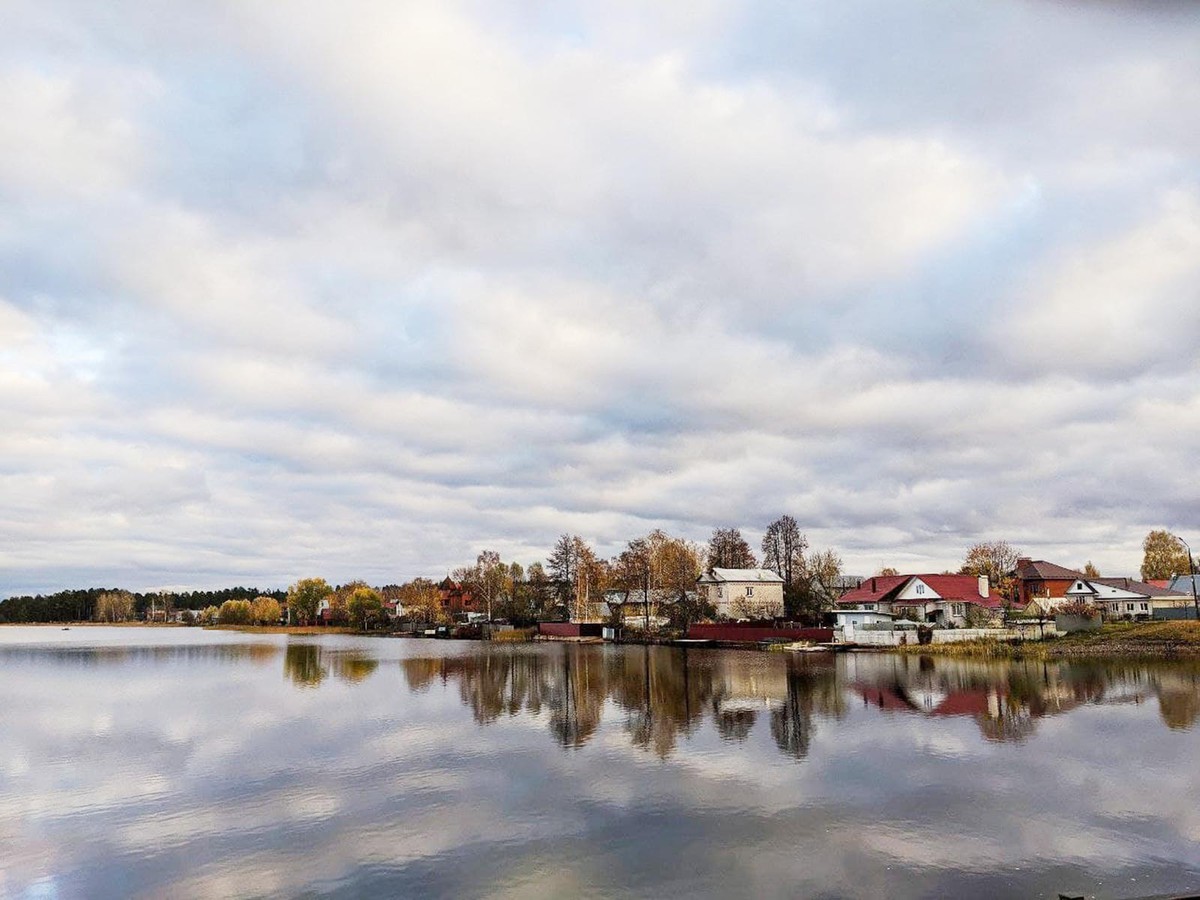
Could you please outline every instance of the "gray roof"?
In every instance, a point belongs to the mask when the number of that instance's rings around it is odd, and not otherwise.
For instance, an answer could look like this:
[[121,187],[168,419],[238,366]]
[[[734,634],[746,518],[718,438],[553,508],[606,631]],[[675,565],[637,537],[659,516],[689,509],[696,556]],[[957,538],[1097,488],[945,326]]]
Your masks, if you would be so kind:
[[713,568],[699,577],[700,582],[752,582],[783,583],[783,578],[773,571],[768,569],[741,569]]
[[1200,592],[1200,575],[1193,576],[1189,575],[1179,575],[1174,577],[1170,584],[1170,589],[1176,591],[1189,595],[1191,595],[1193,588],[1193,579],[1195,579],[1195,588]]
[[1148,597],[1169,597],[1177,595],[1184,596],[1183,592],[1170,589],[1161,588],[1144,582],[1129,578],[1107,578],[1099,577],[1099,578],[1086,579],[1092,583],[1105,585],[1114,588],[1142,594]]

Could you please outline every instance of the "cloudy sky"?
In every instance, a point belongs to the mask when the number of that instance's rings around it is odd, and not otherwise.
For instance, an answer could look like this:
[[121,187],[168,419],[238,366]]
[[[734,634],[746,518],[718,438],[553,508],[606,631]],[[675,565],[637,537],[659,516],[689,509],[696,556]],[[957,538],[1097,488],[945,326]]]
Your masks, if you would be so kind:
[[284,584],[309,574],[384,582],[443,573],[488,546],[526,563],[543,558],[558,533],[578,532],[607,553],[654,526],[702,540],[718,525],[740,525],[753,542],[779,513],[794,514],[815,545],[836,547],[852,572],[953,567],[974,540],[1006,538],[1037,557],[1134,574],[1146,530],[1165,525],[1200,545],[1200,296],[1200,6],[1190,3],[832,0],[775,3],[471,2],[103,3],[6,0],[0,55],[0,595],[101,583],[138,587]]

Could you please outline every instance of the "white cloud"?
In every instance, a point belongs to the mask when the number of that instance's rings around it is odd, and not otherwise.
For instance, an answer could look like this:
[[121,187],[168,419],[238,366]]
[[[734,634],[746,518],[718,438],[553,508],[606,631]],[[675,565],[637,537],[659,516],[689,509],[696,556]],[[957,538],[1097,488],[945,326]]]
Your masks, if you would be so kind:
[[16,4],[1,45],[0,206],[0,395],[7,408],[0,594],[105,579],[140,586],[249,578],[281,584],[317,567],[388,581],[444,571],[489,545],[531,562],[563,531],[578,530],[609,551],[656,524],[702,540],[714,525],[740,524],[752,535],[785,510],[861,572],[894,558],[941,570],[978,537],[1009,537],[1036,554],[1132,572],[1147,527],[1200,528],[1188,473],[1193,448],[1200,206],[1189,173],[1200,133],[1179,105],[1194,92],[1198,21],[1181,11],[994,3],[978,15],[861,1],[793,10],[708,3],[683,15],[585,3],[540,10],[477,4],[257,4],[164,11],[136,3],[91,9],[56,3]]

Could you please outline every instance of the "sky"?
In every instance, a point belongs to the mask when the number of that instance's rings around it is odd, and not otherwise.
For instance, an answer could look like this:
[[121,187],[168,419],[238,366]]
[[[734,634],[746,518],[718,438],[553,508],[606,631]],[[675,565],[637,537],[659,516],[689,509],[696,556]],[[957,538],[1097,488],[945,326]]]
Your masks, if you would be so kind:
[[1200,548],[1200,117],[1200,5],[1103,0],[672,2],[319,2],[105,3],[5,0],[0,60],[0,596],[100,584],[136,588],[284,585],[308,575],[386,583],[444,574],[487,547],[526,564],[544,558],[560,533],[579,533],[606,555],[655,527],[701,542],[717,527],[740,526],[753,545],[778,515],[792,514],[815,547],[834,547],[851,573],[955,569],[972,542],[1005,539],[1036,558],[1136,575],[1146,531],[1166,526]]

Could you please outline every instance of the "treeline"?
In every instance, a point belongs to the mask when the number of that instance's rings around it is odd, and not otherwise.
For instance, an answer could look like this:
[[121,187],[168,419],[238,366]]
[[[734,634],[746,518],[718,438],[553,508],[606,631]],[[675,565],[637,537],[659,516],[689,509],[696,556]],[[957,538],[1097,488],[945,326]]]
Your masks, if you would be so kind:
[[283,603],[287,596],[284,590],[263,591],[257,588],[237,586],[218,590],[173,592],[169,591],[139,593],[110,588],[94,588],[62,591],[48,595],[17,596],[0,601],[0,624],[87,621],[95,619],[110,620],[111,611],[103,608],[102,598],[112,595],[130,598],[131,604],[128,617],[143,619],[151,608],[200,611],[210,607],[219,607],[227,601],[253,601],[262,595]]
[[[524,567],[518,562],[505,562],[497,551],[485,550],[471,563],[453,570],[450,577],[468,591],[488,619],[503,618],[519,625],[550,619],[621,618],[628,612],[639,612],[681,626],[716,615],[713,606],[696,591],[697,580],[705,570],[770,568],[784,579],[784,606],[770,614],[815,622],[840,594],[842,563],[836,551],[813,549],[794,518],[784,514],[769,525],[761,543],[761,561],[737,527],[716,528],[706,544],[674,536],[660,529],[628,541],[616,555],[605,559],[580,535],[562,534],[546,559]],[[428,579],[417,579],[395,588],[406,614],[429,621],[445,617],[436,583]]]

